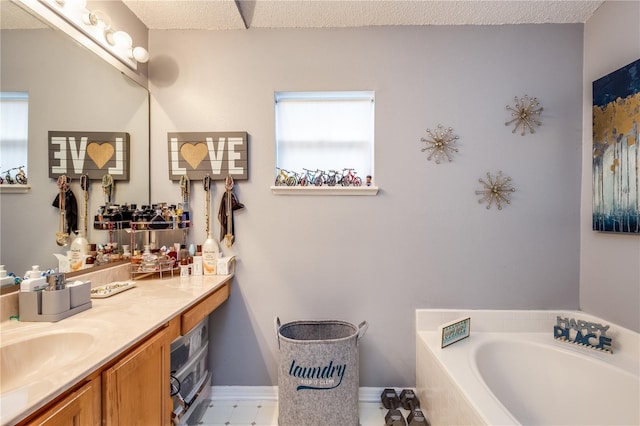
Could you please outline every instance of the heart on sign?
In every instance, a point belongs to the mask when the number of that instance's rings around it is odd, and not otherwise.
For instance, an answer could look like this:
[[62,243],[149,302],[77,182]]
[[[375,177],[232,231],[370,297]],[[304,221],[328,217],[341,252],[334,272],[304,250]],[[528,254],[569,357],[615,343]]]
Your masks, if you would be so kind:
[[87,147],[87,153],[90,158],[98,167],[100,169],[110,160],[113,155],[115,150],[112,144],[107,142],[101,144],[97,142],[90,142]]
[[197,169],[197,168],[204,158],[207,156],[208,152],[206,145],[201,143],[192,144],[190,143],[184,143],[180,149],[180,154],[184,159],[193,169]]

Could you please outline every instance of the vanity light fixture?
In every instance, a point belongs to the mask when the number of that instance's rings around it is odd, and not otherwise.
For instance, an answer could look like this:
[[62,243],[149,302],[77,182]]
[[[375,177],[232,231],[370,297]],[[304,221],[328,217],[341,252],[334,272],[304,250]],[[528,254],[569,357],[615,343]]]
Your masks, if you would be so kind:
[[133,46],[133,39],[129,33],[112,27],[110,17],[105,13],[99,10],[90,10],[86,8],[86,0],[36,0],[45,5],[49,9],[91,39],[103,49],[136,72],[138,63],[146,63],[150,57],[145,47]]

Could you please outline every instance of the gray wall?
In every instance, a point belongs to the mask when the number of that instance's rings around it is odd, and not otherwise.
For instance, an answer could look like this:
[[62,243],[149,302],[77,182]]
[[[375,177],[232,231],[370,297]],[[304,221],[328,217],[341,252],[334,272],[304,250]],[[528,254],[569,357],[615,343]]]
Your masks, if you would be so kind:
[[[356,323],[366,319],[370,325],[361,347],[361,386],[409,386],[415,383],[414,309],[419,308],[578,308],[579,278],[580,159],[582,130],[582,25],[527,25],[523,26],[258,30],[218,32],[194,31],[150,31],[151,151],[152,200],[178,200],[180,195],[178,184],[169,182],[167,167],[167,131],[248,131],[250,180],[237,182],[237,195],[247,208],[236,213],[236,244],[224,253],[237,255],[239,260],[230,300],[213,315],[212,358],[215,385],[272,385],[277,383],[277,348],[273,324],[276,315],[284,322],[301,319],[337,318]],[[296,90],[374,90],[376,95],[375,183],[381,188],[377,196],[349,197],[291,196],[273,195],[269,188],[275,178],[273,92]],[[543,126],[533,135],[515,135],[503,124],[510,116],[504,107],[525,94],[538,97],[544,107]],[[478,179],[499,170],[512,177],[516,190],[512,203],[502,211],[488,210],[477,202]],[[439,123],[452,127],[460,137],[458,154],[452,163],[437,165],[426,158],[420,138]],[[203,192],[199,182],[193,186],[191,243],[205,240]],[[217,183],[212,211],[216,212],[223,187]]]
[[640,58],[640,2],[607,1],[596,12],[585,25],[584,42],[585,48],[584,67],[583,160],[582,195],[580,301],[581,309],[636,331],[640,331],[640,237],[636,235],[609,234],[593,232],[591,228],[592,198],[592,82]]

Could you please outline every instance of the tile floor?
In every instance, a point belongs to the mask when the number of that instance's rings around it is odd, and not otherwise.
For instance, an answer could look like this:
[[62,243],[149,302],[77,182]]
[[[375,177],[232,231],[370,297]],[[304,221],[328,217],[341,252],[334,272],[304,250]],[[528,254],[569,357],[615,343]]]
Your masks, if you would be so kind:
[[[209,407],[200,420],[199,425],[210,426],[273,426],[277,425],[278,413],[278,402],[275,400],[242,400],[238,401],[228,400],[212,401],[209,403]],[[383,426],[385,423],[385,417],[388,410],[384,409],[381,403],[371,402],[359,402],[359,414],[361,426]],[[409,411],[401,410],[406,419]]]

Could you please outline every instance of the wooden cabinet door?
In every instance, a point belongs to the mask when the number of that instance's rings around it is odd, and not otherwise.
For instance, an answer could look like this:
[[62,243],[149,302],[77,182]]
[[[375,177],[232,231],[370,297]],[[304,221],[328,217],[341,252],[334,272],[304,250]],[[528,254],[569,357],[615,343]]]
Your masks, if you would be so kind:
[[86,384],[76,391],[72,392],[57,403],[29,422],[30,425],[53,426],[82,426],[89,425],[100,426],[101,422],[101,391],[100,376]]
[[103,414],[106,425],[143,426],[168,425],[170,421],[170,414],[172,410],[170,392],[170,345],[171,337],[168,329],[164,329],[137,347],[134,351],[110,368],[104,371],[102,375],[103,387]]

